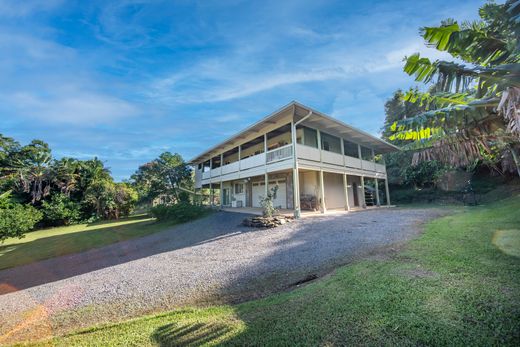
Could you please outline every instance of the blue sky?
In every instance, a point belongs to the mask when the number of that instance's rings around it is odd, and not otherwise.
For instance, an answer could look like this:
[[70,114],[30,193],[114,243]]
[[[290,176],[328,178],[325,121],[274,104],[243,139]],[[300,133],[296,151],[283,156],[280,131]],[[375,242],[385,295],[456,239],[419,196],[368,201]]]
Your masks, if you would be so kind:
[[164,151],[179,152],[187,159],[294,99],[374,134],[378,134],[384,118],[383,103],[398,88],[406,89],[415,83],[402,72],[402,58],[417,51],[437,59],[443,55],[425,47],[417,34],[419,27],[439,24],[440,20],[451,17],[460,20],[474,20],[483,1],[408,0],[392,1],[269,1],[144,1],[0,0],[0,133],[15,138],[24,144],[36,137],[50,143],[55,157],[70,156],[85,159],[96,156],[103,160],[118,180],[128,178],[140,164],[151,160]]

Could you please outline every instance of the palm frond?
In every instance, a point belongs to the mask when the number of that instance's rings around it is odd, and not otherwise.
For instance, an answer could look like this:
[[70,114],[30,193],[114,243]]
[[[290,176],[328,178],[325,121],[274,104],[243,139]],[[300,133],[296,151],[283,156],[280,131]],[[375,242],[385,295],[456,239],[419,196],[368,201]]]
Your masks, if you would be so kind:
[[507,122],[507,130],[516,135],[520,138],[520,88],[514,87],[510,87],[502,93],[502,96],[499,103],[498,108],[499,113],[502,115]]
[[437,109],[453,105],[466,105],[470,102],[476,100],[468,93],[451,93],[443,92],[437,93],[425,92],[421,92],[416,89],[411,89],[405,93],[402,98],[404,102],[405,101],[413,103],[418,103],[421,107],[425,106],[426,110],[433,109]]

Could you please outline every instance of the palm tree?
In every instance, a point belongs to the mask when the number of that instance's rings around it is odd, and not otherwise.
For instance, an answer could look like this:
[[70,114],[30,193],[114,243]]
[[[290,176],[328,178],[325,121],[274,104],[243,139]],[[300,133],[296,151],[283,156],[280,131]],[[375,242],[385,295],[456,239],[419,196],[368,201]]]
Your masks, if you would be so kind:
[[78,171],[79,171],[80,163],[77,159],[65,157],[59,160],[54,161],[52,166],[53,172],[53,181],[59,190],[68,197],[70,197],[70,193],[77,188],[80,175]]
[[420,32],[427,45],[448,53],[459,61],[455,62],[440,60],[433,61],[418,54],[405,58],[404,71],[408,74],[414,76],[416,81],[432,85],[427,93],[412,89],[405,95],[404,100],[420,104],[427,109],[412,117],[387,124],[387,128],[394,132],[393,139],[415,140],[404,148],[415,150],[413,162],[436,159],[457,166],[471,166],[474,162],[495,157],[501,159],[503,167],[516,168],[520,176],[520,161],[518,157],[518,149],[520,140],[520,0],[509,0],[504,4],[487,3],[478,11],[482,20],[460,24],[452,20],[444,21],[439,27],[425,27]]
[[13,155],[12,164],[8,171],[17,176],[24,192],[30,194],[31,198],[31,203],[34,204],[46,196],[50,194],[52,175],[51,163],[52,159],[50,148],[45,142],[38,140],[33,140],[30,144],[21,148],[21,150]]

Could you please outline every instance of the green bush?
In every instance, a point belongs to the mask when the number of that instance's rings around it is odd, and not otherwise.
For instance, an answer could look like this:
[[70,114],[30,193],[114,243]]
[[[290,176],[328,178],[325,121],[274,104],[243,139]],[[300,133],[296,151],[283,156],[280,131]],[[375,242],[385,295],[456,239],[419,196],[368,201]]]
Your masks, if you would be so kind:
[[75,224],[82,220],[81,215],[80,204],[72,201],[68,197],[63,194],[54,194],[49,202],[45,200],[42,204],[41,210],[43,213],[44,218],[43,220],[46,225],[57,226]]
[[10,203],[4,204],[0,207],[0,242],[3,242],[6,238],[15,237],[22,238],[24,233],[29,231],[42,219],[43,215],[40,211],[29,205],[24,205],[16,203]]
[[191,204],[186,202],[181,202],[174,205],[159,205],[151,208],[150,211],[153,217],[157,218],[158,221],[169,221],[177,223],[182,223],[190,221],[206,215],[210,210],[204,206],[196,205]]

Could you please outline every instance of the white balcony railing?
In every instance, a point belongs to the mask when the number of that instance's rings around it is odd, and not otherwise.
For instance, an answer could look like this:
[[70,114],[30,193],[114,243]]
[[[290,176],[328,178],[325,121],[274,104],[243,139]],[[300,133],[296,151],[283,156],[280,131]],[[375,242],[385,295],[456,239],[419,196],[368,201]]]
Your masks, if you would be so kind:
[[242,159],[240,162],[240,169],[243,170],[255,167],[264,165],[266,161],[265,153],[261,153],[247,158]]
[[386,173],[386,166],[384,164],[376,163],[375,166],[376,168],[376,172],[381,173]]
[[364,170],[376,171],[375,163],[371,161],[362,160],[361,167]]
[[343,166],[343,156],[344,155],[333,152],[322,150],[322,161],[326,163],[336,165]]
[[202,177],[203,179],[207,179],[210,178],[211,174],[210,175],[210,171],[206,171],[202,173]]
[[348,167],[356,168],[361,169],[361,159],[349,156],[345,156],[345,165]]
[[239,162],[238,161],[222,166],[221,169],[221,173],[222,175],[237,171],[239,170]]
[[320,150],[317,148],[312,147],[300,144],[297,144],[297,154],[298,158],[299,158],[316,161],[320,161]]
[[292,157],[293,152],[293,148],[292,144],[290,144],[275,149],[267,152],[266,155],[266,162],[269,163],[273,162],[278,161]]

